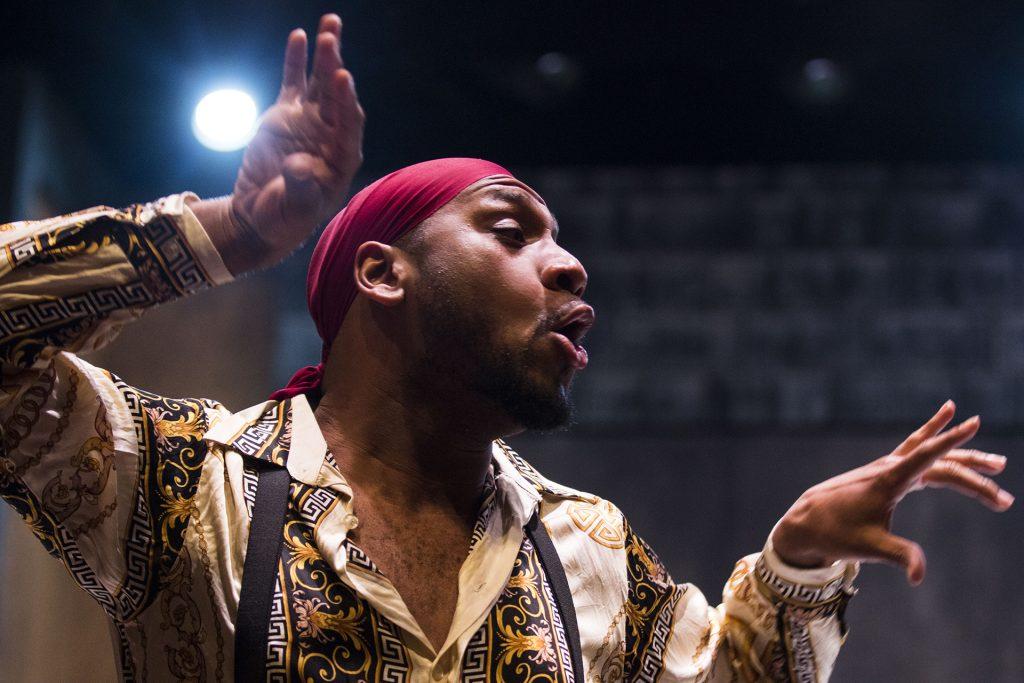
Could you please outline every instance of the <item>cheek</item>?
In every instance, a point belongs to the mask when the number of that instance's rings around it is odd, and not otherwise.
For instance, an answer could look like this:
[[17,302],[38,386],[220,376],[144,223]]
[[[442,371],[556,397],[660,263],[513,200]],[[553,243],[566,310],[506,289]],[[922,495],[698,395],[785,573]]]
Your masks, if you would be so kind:
[[528,323],[533,330],[544,314],[545,299],[543,287],[534,264],[524,257],[514,257],[509,254],[486,251],[467,256],[463,262],[462,277],[464,288],[470,295],[472,305],[482,312],[487,311],[489,316],[514,328]]

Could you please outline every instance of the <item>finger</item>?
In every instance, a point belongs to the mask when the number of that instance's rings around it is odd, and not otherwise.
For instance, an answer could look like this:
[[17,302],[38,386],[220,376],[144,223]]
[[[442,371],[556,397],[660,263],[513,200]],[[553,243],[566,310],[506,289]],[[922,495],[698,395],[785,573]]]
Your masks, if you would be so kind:
[[923,475],[922,479],[925,484],[932,487],[949,488],[969,497],[977,499],[991,509],[1002,512],[1012,505],[1014,498],[1010,493],[1004,490],[993,480],[984,476],[964,465],[950,460],[943,460],[936,463]]
[[340,16],[334,13],[328,13],[321,16],[318,26],[318,33],[332,33],[336,38],[340,38],[342,23]]
[[361,126],[364,118],[363,112],[358,102],[354,81],[351,73],[344,69],[338,69],[331,77],[331,85],[326,90],[321,102],[320,115],[327,124],[333,126],[345,123]]
[[879,560],[903,568],[906,574],[908,582],[914,586],[918,585],[923,581],[926,571],[926,559],[923,551],[917,543],[887,532],[880,532],[876,538],[872,539],[870,550],[868,550],[866,560]]
[[983,474],[993,475],[1001,473],[1005,468],[1007,460],[1003,455],[988,453],[973,449],[953,449],[942,459],[957,462]]
[[906,486],[928,469],[934,461],[973,438],[980,426],[980,419],[977,415],[942,433],[925,440],[907,455],[893,464],[890,471],[894,482],[897,486]]
[[926,439],[938,434],[952,419],[955,413],[956,406],[952,400],[947,400],[939,409],[937,413],[911,435],[892,452],[898,455],[905,455],[910,452]]
[[307,41],[305,32],[301,29],[295,29],[289,35],[286,45],[281,91],[282,95],[294,95],[304,92],[306,88]]
[[340,57],[339,40],[337,36],[329,32],[324,32],[317,35],[312,70],[308,92],[310,99],[317,100],[323,97],[325,88],[329,86],[333,73],[342,67],[342,62]]

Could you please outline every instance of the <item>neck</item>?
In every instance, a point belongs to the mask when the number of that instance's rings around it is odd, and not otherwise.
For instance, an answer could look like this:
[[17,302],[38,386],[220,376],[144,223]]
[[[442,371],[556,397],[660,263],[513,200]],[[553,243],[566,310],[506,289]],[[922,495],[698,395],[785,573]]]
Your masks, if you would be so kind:
[[491,444],[498,432],[486,429],[469,408],[461,410],[458,404],[439,397],[415,397],[408,394],[382,364],[365,358],[362,363],[346,363],[348,371],[333,372],[328,367],[324,395],[314,413],[326,441],[342,472],[358,497],[366,497],[409,508],[442,505],[471,521],[475,517],[480,494],[491,460]]

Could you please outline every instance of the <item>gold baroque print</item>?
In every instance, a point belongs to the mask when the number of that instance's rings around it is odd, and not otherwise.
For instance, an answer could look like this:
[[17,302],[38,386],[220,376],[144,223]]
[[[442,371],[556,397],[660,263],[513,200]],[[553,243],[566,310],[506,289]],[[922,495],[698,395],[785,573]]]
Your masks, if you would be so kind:
[[[42,495],[44,507],[60,522],[64,522],[79,509],[83,501],[92,506],[98,505],[100,496],[106,488],[111,471],[114,467],[114,451],[112,437],[108,423],[105,405],[101,402],[94,419],[95,436],[88,438],[69,461],[69,465],[73,468],[69,479],[66,483],[61,469],[45,486]],[[51,441],[58,440],[51,437]]]
[[534,547],[525,539],[514,564],[511,576],[498,601],[471,641],[463,657],[462,676],[465,680],[485,680],[497,683],[532,683],[561,682],[569,679],[558,662],[566,660],[559,644],[565,642],[564,636],[560,639],[556,633],[560,623],[556,623],[553,615],[554,603],[545,587],[543,571]]
[[626,680],[655,680],[663,665],[662,660],[670,633],[674,609],[687,589],[676,585],[660,560],[651,548],[627,526],[627,573],[628,583],[626,613],[626,643],[624,659],[624,671]]
[[206,663],[202,647],[206,637],[206,631],[202,624],[201,613],[193,598],[192,564],[187,548],[181,552],[183,561],[178,564],[165,589],[161,592],[159,601],[162,619],[159,625],[161,630],[173,630],[177,635],[178,642],[176,648],[166,644],[165,649],[168,671],[177,679],[203,683],[207,680]]
[[384,680],[385,672],[389,680],[403,680],[409,669],[404,648],[395,628],[343,582],[324,559],[315,542],[314,527],[330,502],[316,495],[319,490],[293,481],[287,510],[282,549],[282,594],[290,596],[292,636],[296,640],[288,665],[294,680],[315,681]]
[[574,501],[568,505],[568,515],[578,529],[587,534],[589,538],[601,545],[610,549],[620,549],[624,547],[625,536],[623,528],[622,516],[610,502],[603,500],[593,503],[582,501]]

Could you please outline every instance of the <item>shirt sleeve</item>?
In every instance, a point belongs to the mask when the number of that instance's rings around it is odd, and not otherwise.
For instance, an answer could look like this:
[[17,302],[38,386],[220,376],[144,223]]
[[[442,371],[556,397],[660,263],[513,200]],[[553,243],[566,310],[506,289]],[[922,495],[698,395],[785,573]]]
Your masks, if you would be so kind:
[[653,550],[627,526],[628,596],[627,600],[625,678],[631,681],[779,681],[822,682],[828,680],[845,635],[844,610],[853,592],[852,583],[859,569],[856,563],[840,562],[823,569],[799,569],[784,564],[768,543],[762,553],[741,558],[723,590],[723,603],[713,607],[693,584],[675,584]]
[[223,408],[208,400],[163,398],[127,385],[117,377],[80,359],[75,353],[98,348],[114,337],[121,326],[153,306],[232,279],[211,241],[184,201],[190,195],[178,195],[124,209],[99,208],[41,221],[18,222],[0,226],[0,495],[21,515],[48,552],[62,561],[74,578],[116,620],[127,620],[146,607],[174,564],[189,516],[203,457],[202,439],[210,415]]

